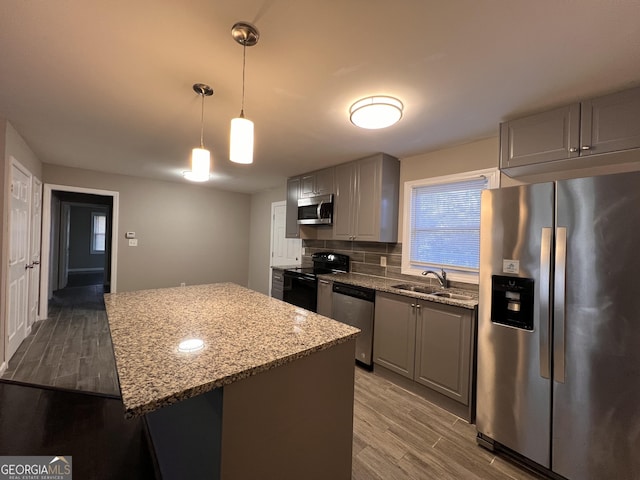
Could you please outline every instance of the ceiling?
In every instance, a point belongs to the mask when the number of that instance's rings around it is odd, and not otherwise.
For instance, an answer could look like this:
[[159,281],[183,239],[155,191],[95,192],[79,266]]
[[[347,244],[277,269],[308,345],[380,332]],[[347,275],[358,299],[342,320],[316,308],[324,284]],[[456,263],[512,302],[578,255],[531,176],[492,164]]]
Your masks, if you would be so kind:
[[[10,121],[42,162],[116,173],[182,182],[181,172],[189,168],[190,149],[199,145],[201,100],[191,89],[196,82],[211,84],[216,94],[206,99],[204,143],[212,151],[214,175],[207,186],[249,193],[283,184],[283,178],[383,151],[401,158],[496,135],[499,121],[640,83],[640,0],[396,0],[244,0],[150,0],[89,2],[85,0],[3,0],[0,4],[0,116]],[[253,165],[236,165],[228,161],[230,119],[239,114],[241,101],[242,47],[234,41],[229,30],[238,20],[254,23],[262,34],[257,45],[247,49],[245,116],[255,122],[255,157]],[[394,95],[405,103],[404,115],[399,123],[385,130],[369,131],[356,128],[348,121],[348,108],[356,99],[373,94]]]

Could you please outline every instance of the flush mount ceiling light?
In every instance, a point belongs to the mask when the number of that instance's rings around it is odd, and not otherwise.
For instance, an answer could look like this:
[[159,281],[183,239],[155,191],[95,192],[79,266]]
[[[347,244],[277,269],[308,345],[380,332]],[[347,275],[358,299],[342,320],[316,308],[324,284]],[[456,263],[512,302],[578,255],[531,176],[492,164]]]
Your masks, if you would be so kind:
[[350,107],[350,121],[355,125],[361,128],[370,129],[379,129],[388,127],[396,123],[401,119],[403,111],[403,105],[401,101],[393,97],[385,96],[371,96],[359,100]]
[[189,353],[194,352],[200,350],[204,347],[204,341],[200,339],[196,338],[191,338],[193,339],[188,339],[183,341],[179,343],[178,350],[181,352]]
[[202,97],[201,116],[201,124],[200,147],[192,149],[192,157],[191,155],[192,166],[191,171],[187,171],[183,172],[183,175],[186,179],[197,182],[203,182],[209,180],[210,176],[210,151],[204,148],[203,138],[204,120],[204,100],[205,96],[210,96],[214,93],[212,88],[205,84],[198,83],[193,85],[193,90]]
[[232,35],[235,41],[243,46],[242,94],[241,111],[239,117],[232,119],[231,123],[230,144],[230,160],[236,163],[249,164],[253,163],[254,125],[252,121],[244,117],[245,77],[246,55],[246,47],[254,46],[258,41],[259,37],[259,33],[255,26],[246,22],[237,22],[232,28]]

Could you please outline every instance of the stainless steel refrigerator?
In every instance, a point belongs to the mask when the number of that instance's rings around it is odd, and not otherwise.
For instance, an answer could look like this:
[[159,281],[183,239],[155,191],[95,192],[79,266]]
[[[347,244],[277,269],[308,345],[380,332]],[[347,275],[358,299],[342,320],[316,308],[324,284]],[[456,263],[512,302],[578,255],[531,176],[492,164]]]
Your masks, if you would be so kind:
[[503,446],[566,478],[573,480],[640,479],[640,172],[635,172],[514,187],[483,192],[482,206],[477,384],[477,417],[478,443],[485,446]]

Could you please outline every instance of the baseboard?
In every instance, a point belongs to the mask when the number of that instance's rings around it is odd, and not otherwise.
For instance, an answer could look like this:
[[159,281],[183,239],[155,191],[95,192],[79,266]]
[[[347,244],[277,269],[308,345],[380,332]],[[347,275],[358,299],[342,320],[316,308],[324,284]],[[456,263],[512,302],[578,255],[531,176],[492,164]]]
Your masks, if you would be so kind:
[[84,268],[68,269],[69,274],[70,273],[91,273],[104,272],[104,268],[102,267],[96,267],[92,268]]

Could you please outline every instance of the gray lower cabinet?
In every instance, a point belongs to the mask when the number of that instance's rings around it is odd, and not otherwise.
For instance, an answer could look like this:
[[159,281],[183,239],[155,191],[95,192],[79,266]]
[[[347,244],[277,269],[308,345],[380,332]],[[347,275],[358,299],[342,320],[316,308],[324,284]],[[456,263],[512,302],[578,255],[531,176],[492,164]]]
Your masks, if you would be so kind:
[[418,317],[416,330],[415,381],[455,400],[465,405],[469,404],[471,365],[471,356],[473,349],[472,338],[472,331],[473,311],[445,305],[436,306],[428,302],[422,302]]
[[373,359],[375,363],[410,379],[414,379],[414,364],[416,329],[416,303],[415,299],[383,292],[376,292]]
[[298,201],[301,184],[301,177],[292,177],[287,180],[287,192],[285,228],[285,238],[300,238],[300,230],[297,222],[298,210]]
[[327,317],[332,318],[332,291],[333,283],[334,282],[322,279],[318,279],[317,296],[317,313]]
[[271,296],[280,300],[283,300],[284,278],[283,274],[283,270],[275,268],[272,268],[272,277]]
[[383,292],[378,292],[376,296],[374,332],[374,363],[423,385],[466,406],[471,403],[471,391],[474,357],[475,311],[461,308]]
[[[601,154],[606,154],[640,148],[640,86],[631,89],[590,99],[577,103],[502,123],[500,127],[500,167],[507,170],[532,165],[549,164],[549,162],[564,161],[558,165],[568,166],[567,161],[573,159],[583,159]],[[606,156],[601,158],[603,164],[610,162],[612,157]],[[580,166],[584,161],[574,165]]]

